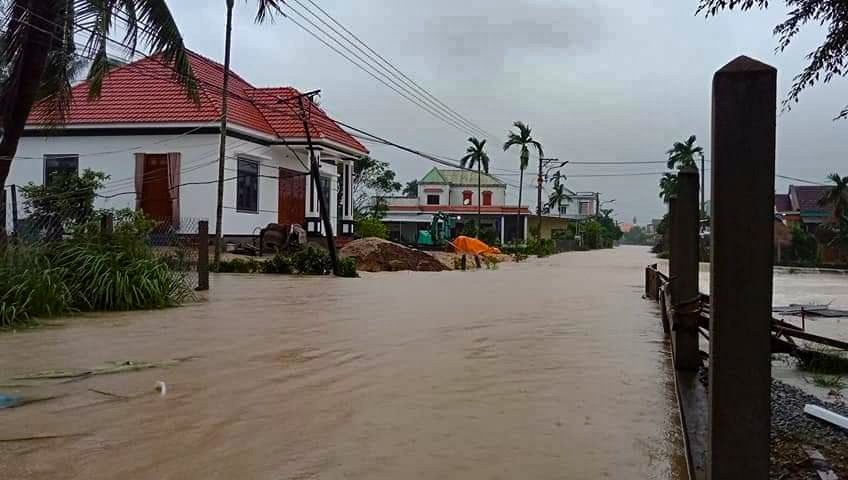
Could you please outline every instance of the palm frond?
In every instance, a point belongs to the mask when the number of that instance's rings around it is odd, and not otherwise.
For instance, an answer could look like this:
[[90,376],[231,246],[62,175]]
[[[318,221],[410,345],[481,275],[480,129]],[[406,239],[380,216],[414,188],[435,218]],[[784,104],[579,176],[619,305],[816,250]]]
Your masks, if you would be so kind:
[[281,7],[285,2],[282,0],[258,0],[258,7],[255,19],[255,23],[264,23],[266,20],[273,21],[274,14],[284,15]]
[[[174,69],[174,76],[181,84],[185,90],[188,97],[198,104],[200,100],[198,83],[194,74],[183,38],[165,0],[126,0],[136,2],[136,22],[146,27],[138,29],[139,39],[148,46],[152,53],[160,53],[164,62]],[[114,3],[107,3],[108,8],[114,8]]]

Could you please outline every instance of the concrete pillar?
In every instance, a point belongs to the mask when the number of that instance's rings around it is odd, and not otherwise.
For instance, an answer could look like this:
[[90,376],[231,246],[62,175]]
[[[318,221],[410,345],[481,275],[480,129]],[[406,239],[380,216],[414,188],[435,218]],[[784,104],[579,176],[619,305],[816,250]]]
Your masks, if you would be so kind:
[[776,69],[742,55],[720,69],[713,77],[712,114],[712,199],[711,302],[707,479],[767,479],[769,467],[770,399],[770,332],[772,297],[773,226],[776,118]]
[[197,264],[198,280],[197,291],[204,291],[209,289],[209,250],[208,221],[198,221],[198,260]]
[[100,229],[102,234],[110,235],[113,233],[113,229],[114,219],[112,213],[107,213],[102,215],[100,219]]
[[671,320],[671,329],[675,368],[685,370],[694,370],[701,366],[698,341],[698,302],[699,298],[698,277],[699,264],[698,239],[699,234],[698,173],[695,168],[683,168],[678,173],[678,189],[674,203],[674,211],[670,233],[671,248],[670,253],[670,265],[674,266],[670,285],[673,314]]
[[501,215],[500,222],[500,241],[501,245],[505,245],[505,217]]

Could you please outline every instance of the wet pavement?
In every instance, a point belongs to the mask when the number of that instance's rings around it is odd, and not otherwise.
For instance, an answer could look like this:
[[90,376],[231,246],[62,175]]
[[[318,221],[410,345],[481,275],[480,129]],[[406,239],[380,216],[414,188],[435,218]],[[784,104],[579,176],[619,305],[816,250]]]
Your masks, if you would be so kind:
[[[0,411],[0,478],[7,479],[232,479],[511,479],[686,478],[667,349],[654,302],[641,300],[644,266],[652,260],[646,248],[622,247],[614,250],[569,253],[479,272],[397,273],[367,274],[360,279],[233,275],[214,276],[210,301],[171,310],[97,315],[64,320],[64,326],[0,335],[0,382],[34,371],[99,367],[109,362],[187,360],[166,368],[41,383],[36,387],[0,387],[0,392],[37,397],[60,395],[55,399]],[[12,438],[74,434],[78,436],[7,442]],[[153,389],[158,380],[168,384],[164,397]]]

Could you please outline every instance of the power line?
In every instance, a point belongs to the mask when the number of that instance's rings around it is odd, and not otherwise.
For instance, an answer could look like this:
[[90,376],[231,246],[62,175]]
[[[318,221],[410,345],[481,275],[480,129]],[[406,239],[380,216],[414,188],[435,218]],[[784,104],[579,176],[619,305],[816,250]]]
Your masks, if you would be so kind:
[[[474,130],[481,133],[485,136],[494,137],[493,135],[453,109],[440,100],[412,79],[371,47],[358,36],[346,27],[313,0],[306,0],[311,4],[336,25],[356,41],[356,42],[346,39],[351,45],[370,59],[378,66],[399,80],[411,90],[418,92],[429,99],[432,106],[433,102],[449,113],[464,124],[469,126]],[[299,0],[294,0],[304,9],[330,28],[338,35],[343,38],[345,36],[322,19]],[[361,45],[369,52],[363,50],[358,46]],[[384,67],[387,66],[391,71]]]
[[[409,96],[399,89],[378,76],[367,68],[354,60],[311,30],[290,16],[284,14],[285,19],[286,18],[314,38],[358,68],[382,84],[410,102],[429,113],[436,118],[459,130],[467,134],[475,135],[473,130],[460,124],[439,112]],[[323,29],[294,9],[290,5],[284,4],[295,13],[320,31],[326,33]],[[358,55],[352,52],[347,48],[342,45],[342,47],[356,57],[362,59]],[[390,79],[393,83],[397,83]],[[333,41],[340,43],[336,40]]]

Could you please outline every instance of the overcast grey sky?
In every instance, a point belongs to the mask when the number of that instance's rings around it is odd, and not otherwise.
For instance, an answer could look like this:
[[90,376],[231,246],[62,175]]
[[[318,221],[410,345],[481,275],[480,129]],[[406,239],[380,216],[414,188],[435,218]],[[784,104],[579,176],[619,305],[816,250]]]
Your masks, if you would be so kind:
[[[819,44],[824,32],[809,27],[787,51],[776,54],[772,29],[785,15],[780,1],[766,12],[728,13],[709,19],[694,16],[697,0],[395,0],[315,0],[319,5],[444,102],[496,136],[489,139],[493,166],[506,182],[518,184],[518,178],[500,169],[518,170],[517,154],[500,149],[507,131],[515,119],[530,123],[547,156],[574,161],[662,161],[671,143],[696,133],[709,158],[710,90],[712,72],[743,53],[778,67],[780,95],[786,94],[793,76],[804,66],[804,55]],[[285,18],[279,17],[274,24],[254,25],[255,1],[236,1],[232,68],[253,83],[264,86],[289,85],[303,90],[322,89],[322,105],[336,118],[402,144],[457,159],[464,153],[467,135],[434,118],[351,65]],[[778,117],[777,173],[821,181],[829,171],[848,172],[844,146],[848,140],[848,121],[831,121],[848,101],[848,81],[838,78],[828,85],[816,87],[802,94],[801,103]],[[601,166],[566,166],[567,186],[573,190],[602,192],[602,199],[615,199],[616,218],[629,222],[635,215],[641,224],[665,210],[657,195],[658,176],[579,177],[583,175],[648,173],[664,171],[663,165]],[[222,62],[225,12],[224,0],[172,0],[170,4],[190,48]],[[403,181],[422,176],[433,163],[394,149],[369,145],[375,157],[391,163]],[[789,183],[779,179],[775,188],[784,192]]]

